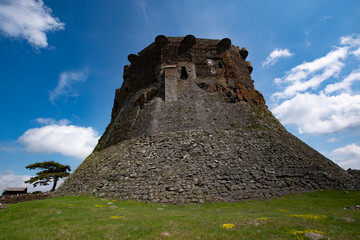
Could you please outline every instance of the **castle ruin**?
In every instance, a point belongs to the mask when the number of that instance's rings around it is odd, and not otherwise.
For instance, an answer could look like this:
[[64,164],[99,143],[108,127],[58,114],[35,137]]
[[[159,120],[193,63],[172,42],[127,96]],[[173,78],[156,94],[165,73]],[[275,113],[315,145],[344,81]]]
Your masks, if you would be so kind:
[[360,189],[359,184],[353,176],[288,132],[268,109],[261,93],[257,91],[251,78],[252,66],[246,59],[248,55],[247,49],[234,46],[228,38],[220,40],[200,39],[190,35],[183,37],[167,37],[159,34],[154,42],[137,54],[129,54],[128,59],[131,64],[124,67],[123,82],[121,88],[116,90],[114,104],[110,122],[94,151],[58,189],[56,194],[65,195],[80,194],[100,196],[125,200],[130,199],[148,202],[177,203],[194,203],[208,201],[239,201],[245,199],[268,198],[301,191],[312,191],[318,189]]

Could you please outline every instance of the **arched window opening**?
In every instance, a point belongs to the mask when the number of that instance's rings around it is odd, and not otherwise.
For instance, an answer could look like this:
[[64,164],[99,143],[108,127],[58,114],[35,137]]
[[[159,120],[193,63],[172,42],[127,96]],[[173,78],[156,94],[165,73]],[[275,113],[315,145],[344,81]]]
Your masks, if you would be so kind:
[[186,70],[186,68],[184,65],[181,69],[181,74],[180,78],[183,79],[187,79],[188,78],[188,74]]
[[219,68],[223,68],[223,65],[221,61],[219,61],[218,64]]

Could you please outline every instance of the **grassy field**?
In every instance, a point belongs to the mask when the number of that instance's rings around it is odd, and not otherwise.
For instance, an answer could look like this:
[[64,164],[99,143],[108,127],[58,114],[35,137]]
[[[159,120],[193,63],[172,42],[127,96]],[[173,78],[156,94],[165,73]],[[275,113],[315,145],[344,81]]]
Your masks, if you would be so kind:
[[8,205],[6,209],[0,210],[0,239],[134,239],[307,239],[303,234],[307,232],[319,232],[327,239],[360,239],[360,210],[343,209],[345,207],[360,204],[360,191],[346,193],[339,191],[320,191],[316,192],[290,195],[282,198],[264,201],[245,201],[237,203],[214,203],[178,205],[149,204],[130,201],[115,201],[97,198],[85,197],[63,197]]

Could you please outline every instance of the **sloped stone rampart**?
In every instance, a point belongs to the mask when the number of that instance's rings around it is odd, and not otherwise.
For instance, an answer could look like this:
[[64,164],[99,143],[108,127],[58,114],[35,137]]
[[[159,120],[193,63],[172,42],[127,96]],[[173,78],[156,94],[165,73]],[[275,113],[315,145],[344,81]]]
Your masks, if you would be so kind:
[[57,194],[82,194],[121,199],[123,200],[132,199],[148,202],[177,203],[194,203],[208,201],[225,201],[232,202],[246,199],[267,198],[284,195],[292,192],[309,191],[320,189],[354,189],[354,179],[338,166],[290,134],[285,132],[257,130],[251,130],[239,128],[232,130],[210,131],[192,130],[131,139],[92,154],[83,163],[66,181],[66,185],[60,187]]

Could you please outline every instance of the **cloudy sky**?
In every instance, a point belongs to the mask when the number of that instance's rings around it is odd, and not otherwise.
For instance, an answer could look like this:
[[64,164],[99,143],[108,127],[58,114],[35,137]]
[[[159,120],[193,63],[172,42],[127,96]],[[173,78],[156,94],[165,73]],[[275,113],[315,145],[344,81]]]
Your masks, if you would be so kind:
[[247,48],[254,70],[252,74],[257,89],[263,93],[269,107],[290,132],[344,168],[360,168],[360,4],[359,0],[339,1],[324,0],[264,1],[162,0],[110,0],[104,1],[86,0],[0,0],[0,106],[2,110],[0,122],[0,191],[7,186],[25,186],[23,182],[36,173],[24,167],[34,162],[51,160],[70,165],[74,170],[92,150],[109,122],[115,89],[121,87],[123,66],[127,64],[127,54],[138,52],[153,42],[156,35],[181,36],[192,34],[200,38],[230,38],[234,45]]

